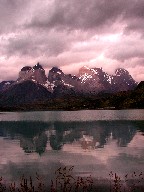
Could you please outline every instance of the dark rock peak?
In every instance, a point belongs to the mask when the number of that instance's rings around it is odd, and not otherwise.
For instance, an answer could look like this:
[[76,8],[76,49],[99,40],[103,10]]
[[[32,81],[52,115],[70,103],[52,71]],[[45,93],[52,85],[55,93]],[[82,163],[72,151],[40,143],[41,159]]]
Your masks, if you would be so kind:
[[115,70],[115,75],[118,76],[129,75],[129,72],[126,70],[122,68],[119,68]]
[[69,74],[64,76],[68,76],[67,77],[72,79],[75,80],[77,79],[78,80],[80,79],[78,77],[74,75]]
[[60,68],[54,67],[49,71],[48,77],[48,81],[51,83],[55,83],[53,82],[57,83],[55,84],[56,86],[60,83],[61,84],[62,79],[64,76],[64,72],[63,74],[62,70],[58,69]]
[[35,70],[40,69],[44,70],[42,66],[38,63],[32,68]]
[[74,80],[78,80],[80,79],[76,76],[75,75],[71,76]]
[[26,66],[22,68],[21,71],[28,71],[32,69],[32,67],[28,66]]
[[136,89],[144,89],[144,81],[142,81],[137,85]]
[[63,74],[62,70],[61,70],[57,67],[53,67],[50,71],[50,72],[57,73],[58,71],[59,74]]
[[21,69],[21,71],[30,71],[31,69],[38,70],[36,69],[40,69],[44,70],[42,66],[38,63],[33,67],[33,68],[29,66],[26,66]]

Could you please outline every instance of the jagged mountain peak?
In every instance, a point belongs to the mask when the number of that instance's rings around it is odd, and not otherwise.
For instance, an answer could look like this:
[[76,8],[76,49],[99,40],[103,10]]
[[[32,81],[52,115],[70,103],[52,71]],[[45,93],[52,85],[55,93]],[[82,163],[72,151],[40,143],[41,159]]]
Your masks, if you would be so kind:
[[[65,74],[62,70],[57,67],[52,67],[50,71],[49,69],[48,77],[46,77],[45,72],[45,71],[42,66],[38,63],[33,67],[27,66],[23,67],[19,73],[19,77],[15,84],[12,84],[12,86],[23,82],[29,80],[35,83],[35,84],[39,84],[46,88],[48,91],[52,92],[57,89],[62,89],[62,87],[66,87],[66,88],[74,90],[75,93],[86,94],[96,94],[100,92],[113,92],[113,93],[121,91],[125,91],[134,89],[137,85],[137,84],[127,70],[120,68],[116,69],[115,74],[116,75],[110,75],[105,72],[102,68],[95,67],[91,68],[84,66],[79,69],[79,73],[77,76],[73,76],[70,74]],[[4,85],[1,85],[1,87],[9,87]]]
[[63,74],[62,70],[57,67],[53,67],[50,71],[51,72],[61,74]]
[[80,68],[79,71],[79,76],[86,74],[89,74],[90,72],[90,68],[86,67],[88,66],[84,66]]
[[85,65],[83,66],[78,70],[86,69],[89,70],[91,69],[87,66]]
[[115,71],[115,75],[118,76],[125,75],[129,75],[129,72],[123,68],[117,68]]
[[30,71],[32,68],[33,67],[27,66],[24,67],[20,70],[23,71]]
[[82,87],[83,85],[83,90],[85,90],[91,87],[97,91],[101,91],[105,90],[107,92],[114,92],[130,90],[135,88],[137,84],[129,73],[128,71],[123,68],[120,68],[116,69],[115,74],[116,75],[110,75],[105,72],[104,72],[102,68],[94,67],[96,68],[90,68],[86,66],[84,66],[80,68],[78,76],[80,80]]
[[44,70],[42,66],[42,65],[39,64],[39,62],[32,68],[35,70],[39,69]]
[[43,65],[40,65],[39,61],[37,64],[32,67],[30,66],[25,66],[20,70],[23,71],[27,71],[34,70],[38,70],[39,69],[44,70],[42,66]]
[[37,83],[44,84],[46,83],[47,79],[46,74],[45,76],[45,71],[42,66],[38,63],[33,67],[27,66],[23,67],[19,73],[19,76],[17,80],[17,83],[21,83],[23,81],[30,80]]
[[49,72],[48,77],[48,79],[50,83],[55,83],[56,85],[57,87],[57,85],[62,83],[62,78],[64,75],[63,71],[57,67],[53,67]]
[[[45,100],[52,97],[59,97],[67,95],[71,96],[84,95],[95,95],[101,93],[116,93],[116,92],[132,90],[137,86],[137,84],[127,70],[120,68],[116,69],[115,75],[110,75],[104,72],[102,68],[90,68],[86,66],[81,67],[79,71],[79,76],[73,76],[70,74],[65,74],[62,70],[57,67],[54,67],[50,70],[47,78],[45,74],[45,71],[39,63],[33,67],[27,66],[23,67],[19,73],[19,79],[15,82],[8,82],[10,81],[0,83],[1,97],[0,104],[20,104],[27,103],[35,101]],[[143,86],[143,81],[142,84],[138,86]]]

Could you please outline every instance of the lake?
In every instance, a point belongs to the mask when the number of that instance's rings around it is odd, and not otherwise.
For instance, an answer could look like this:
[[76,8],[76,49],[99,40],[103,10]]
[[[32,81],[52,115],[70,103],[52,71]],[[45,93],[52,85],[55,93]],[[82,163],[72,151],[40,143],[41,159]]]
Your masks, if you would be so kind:
[[27,176],[35,176],[36,172],[44,178],[54,178],[55,170],[61,167],[67,166],[69,167],[74,166],[73,172],[74,176],[80,176],[85,177],[90,175],[94,178],[103,179],[109,178],[109,173],[112,171],[117,173],[122,179],[125,174],[132,174],[134,171],[138,173],[142,171],[144,172],[144,110],[83,110],[81,111],[52,111],[30,112],[6,112],[0,113],[0,176],[5,177],[5,182],[14,181],[18,182],[20,178],[23,174]]

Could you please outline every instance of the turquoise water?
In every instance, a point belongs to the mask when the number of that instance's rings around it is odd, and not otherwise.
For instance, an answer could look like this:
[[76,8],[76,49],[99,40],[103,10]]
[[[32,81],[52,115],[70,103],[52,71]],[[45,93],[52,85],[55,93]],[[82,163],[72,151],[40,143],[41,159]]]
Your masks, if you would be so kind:
[[110,171],[117,172],[122,178],[126,173],[130,174],[134,171],[139,172],[144,170],[144,110],[85,110],[83,111],[55,111],[49,112],[10,112],[0,113],[0,174],[8,181],[18,181],[22,174],[34,176],[37,171],[43,178],[53,178],[55,170],[60,167],[67,166],[74,166],[74,176],[88,176],[90,175],[94,178],[108,178]]

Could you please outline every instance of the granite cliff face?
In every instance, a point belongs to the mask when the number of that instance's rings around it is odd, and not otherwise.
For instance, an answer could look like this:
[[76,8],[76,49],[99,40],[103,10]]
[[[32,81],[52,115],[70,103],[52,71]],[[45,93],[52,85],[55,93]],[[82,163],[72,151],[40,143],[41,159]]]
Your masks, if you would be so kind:
[[48,90],[48,91],[53,92],[53,89],[54,85],[53,85],[49,82],[47,77],[45,73],[45,71],[42,66],[38,63],[33,67],[27,66],[23,67],[19,73],[19,76],[17,80],[17,83],[21,83],[28,80],[33,81],[34,83],[42,85],[42,86]]
[[16,84],[23,83],[24,81],[28,81],[28,80],[41,85],[45,88],[52,93],[55,91],[56,93],[61,92],[61,96],[65,89],[68,94],[68,90],[75,92],[75,94],[96,94],[102,92],[113,93],[121,91],[125,91],[134,89],[137,85],[135,81],[131,76],[127,70],[121,68],[117,69],[116,70],[114,75],[110,75],[105,72],[104,72],[102,68],[89,68],[85,66],[79,69],[79,72],[77,76],[69,74],[65,74],[62,70],[56,67],[53,67],[50,71],[49,69],[48,77],[46,77],[45,71],[42,66],[38,63],[33,67],[27,66],[23,67],[19,73],[19,76],[16,82],[2,82],[0,85],[0,90],[4,90],[12,85],[13,86]]
[[111,80],[112,90],[114,92],[124,91],[133,90],[137,85],[136,81],[134,80],[127,70],[126,70],[122,68],[118,68],[117,70],[116,68],[115,75],[111,76]]
[[60,85],[64,85],[68,87],[77,87],[80,81],[78,77],[74,76],[73,76],[70,74],[64,74],[59,68],[55,67],[54,67],[49,71],[48,78],[49,82],[54,84],[56,86]]
[[114,75],[110,75],[105,72],[104,72],[102,68],[88,68],[87,66],[83,66],[85,67],[80,68],[77,76],[73,76],[70,74],[64,74],[62,70],[58,69],[57,67],[53,67],[49,72],[48,77],[49,82],[53,84],[56,87],[60,85],[62,85],[72,89],[77,93],[88,94],[96,94],[100,92],[104,92],[113,93],[121,91],[125,91],[134,89],[137,85],[137,84],[131,76],[127,70],[120,68],[116,70]]
[[79,79],[81,79],[81,83],[86,85],[86,87],[91,87],[91,86],[99,92],[101,91],[110,92],[114,92],[125,91],[134,89],[137,85],[137,84],[131,76],[127,70],[121,68],[117,69],[116,70],[114,75],[110,75],[103,71],[102,68],[92,68],[90,69],[85,67],[84,69],[84,67],[80,69],[79,74]]
[[19,76],[17,82],[21,82],[25,80],[31,80],[38,83],[42,84],[46,84],[45,83],[47,79],[46,74],[45,76],[45,71],[39,63],[37,64],[33,67],[27,66],[23,67],[19,73]]
[[101,92],[106,90],[107,88],[104,83],[104,78],[105,80],[104,76],[105,72],[101,71],[103,70],[99,68],[93,68],[91,69],[85,66],[79,69],[79,71],[78,78],[80,79],[81,87],[81,91],[85,93],[95,94],[96,93]]

